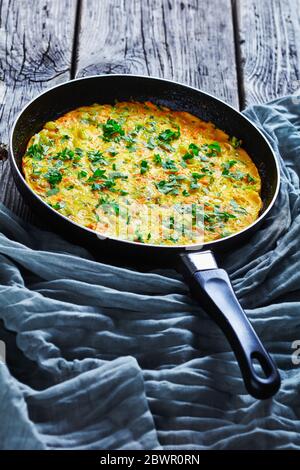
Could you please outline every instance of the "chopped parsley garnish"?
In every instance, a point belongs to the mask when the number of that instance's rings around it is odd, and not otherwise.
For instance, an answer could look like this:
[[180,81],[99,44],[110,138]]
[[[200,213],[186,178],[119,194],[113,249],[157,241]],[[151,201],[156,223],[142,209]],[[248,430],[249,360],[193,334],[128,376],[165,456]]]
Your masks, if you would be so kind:
[[45,175],[45,177],[51,186],[54,187],[59,183],[61,182],[62,178],[62,173],[58,170],[54,169],[50,169]]
[[184,154],[182,158],[183,158],[184,161],[186,161],[194,158],[194,154],[192,153],[188,153],[188,152]]
[[111,191],[115,191],[115,190],[114,186],[116,185],[115,180],[112,178],[105,180],[102,184],[103,187],[110,190]]
[[209,211],[204,213],[204,221],[210,224],[214,224],[218,222],[226,222],[230,219],[236,219],[235,215],[225,211],[219,211],[219,209],[215,207],[213,212]]
[[119,141],[120,137],[125,135],[125,132],[117,121],[113,119],[108,119],[106,123],[102,125],[103,135],[103,140],[107,141],[114,140],[112,139]]
[[[116,184],[115,180],[112,178],[107,178],[101,183],[93,183],[91,187],[91,189],[95,191],[96,190],[108,189],[113,192],[117,191],[116,190],[114,187]],[[104,176],[103,177],[104,179]]]
[[[190,189],[192,190],[199,189],[199,187],[198,180],[206,176],[206,174],[204,173],[193,172],[192,175],[192,179],[190,183]],[[202,171],[205,170],[203,167]]]
[[183,190],[182,193],[182,195],[186,197],[190,195],[190,194],[187,190]]
[[70,140],[70,136],[66,134],[61,137],[61,142],[64,142]]
[[51,189],[46,192],[46,194],[47,196],[51,196],[57,194],[59,192],[59,188],[55,187]]
[[117,172],[114,172],[110,174],[110,178],[117,179],[127,179],[128,177],[129,176],[123,173],[119,172],[115,171]]
[[214,213],[215,217],[224,221],[225,222],[226,222],[230,219],[235,219],[236,217],[235,215],[225,211],[219,211],[219,210],[215,208]]
[[247,173],[246,177],[248,182],[251,183],[251,182],[256,183],[256,179],[251,175],[248,173]]
[[77,147],[77,148],[74,149],[75,154],[74,161],[75,163],[79,162],[79,161],[82,157],[84,153],[82,149]]
[[156,145],[155,141],[153,137],[150,137],[147,142],[146,147],[152,150],[156,147]]
[[107,149],[107,152],[113,157],[117,155],[118,153],[114,147],[109,147],[111,148]]
[[177,166],[176,165],[174,160],[168,159],[162,163],[162,167],[167,170],[174,171],[172,172],[177,172],[178,170]]
[[226,177],[224,178],[229,178],[234,180],[239,181],[246,177],[247,175],[245,173],[239,170],[238,170],[234,172],[230,172],[229,169],[224,169],[222,173],[222,176]]
[[146,160],[142,160],[140,164],[140,173],[142,174],[146,173],[147,170],[149,170],[149,165],[147,161]]
[[124,141],[126,142],[126,148],[127,148],[131,151],[132,151],[136,150],[135,143],[136,145],[136,140],[132,134],[128,134],[128,135],[124,137]]
[[[197,180],[202,178],[206,176],[207,175],[203,174],[197,172],[193,172],[192,175],[193,178]],[[204,168],[203,170],[205,170]]]
[[52,208],[57,209],[55,210],[59,210],[62,209],[65,205],[65,203],[61,202],[57,202],[54,204],[50,204]]
[[[156,122],[154,121],[149,121],[146,123],[150,126],[147,129],[148,132],[152,133],[156,131]],[[153,116],[152,117],[153,119]]]
[[141,124],[136,124],[134,129],[135,130],[131,131],[131,134],[136,136],[140,131],[144,129],[144,126]]
[[139,231],[139,229],[136,229],[135,234],[135,241],[137,241],[141,243],[144,243],[144,240],[142,235]]
[[63,149],[63,150],[59,152],[55,155],[52,157],[56,160],[60,160],[64,161],[71,160],[74,158],[75,153],[73,150],[66,148]]
[[222,174],[223,175],[227,175],[229,174],[229,170],[238,162],[235,160],[229,160],[227,161],[221,165],[223,169]]
[[27,150],[26,155],[27,155],[35,160],[42,160],[45,154],[49,147],[42,144],[32,144]]
[[98,204],[97,202],[96,208],[97,208],[101,205],[108,204],[110,200],[108,195],[104,195],[106,196],[101,196],[99,199]]
[[200,149],[196,144],[192,143],[189,146],[190,154],[191,152],[194,156],[198,156],[200,151]]
[[184,161],[187,161],[194,158],[194,157],[199,155],[200,149],[196,144],[192,143],[189,146],[189,152],[186,152],[182,157]]
[[154,163],[158,164],[162,164],[162,159],[160,155],[159,154],[155,154],[153,158]]
[[155,183],[157,190],[163,194],[169,194],[176,195],[179,193],[178,186],[179,188],[179,184],[178,182],[179,178],[174,175],[169,175],[169,179],[167,180],[162,180],[157,183]]
[[229,141],[231,145],[235,148],[239,148],[241,145],[242,141],[237,138],[238,137],[232,136]]
[[89,174],[84,170],[80,170],[82,171],[79,171],[77,175],[78,179],[86,178],[85,177]]
[[91,188],[93,191],[100,190],[104,187],[100,184],[98,183],[93,183],[91,187]]
[[214,157],[221,153],[221,148],[219,143],[218,142],[214,142],[210,144],[206,144],[202,145],[201,150],[206,156],[210,157]]
[[93,151],[89,151],[88,153],[88,157],[92,164],[100,164],[107,165],[108,163],[104,156],[103,157],[103,153],[97,150]]
[[219,143],[217,142],[213,142],[213,143],[208,145],[208,148],[213,151],[215,151],[219,153],[221,152],[221,148]]
[[178,126],[176,131],[170,130],[172,129],[167,129],[161,132],[158,136],[158,140],[165,143],[169,143],[176,139],[178,139],[180,136],[180,130]]
[[238,204],[234,199],[230,201],[230,205],[231,205],[234,211],[234,212],[242,214],[246,214],[248,213],[246,209]]
[[174,229],[175,221],[175,220],[174,216],[170,216],[169,219],[169,227],[170,229]]
[[104,170],[97,168],[93,173],[93,175],[89,177],[88,182],[92,182],[99,179],[106,179],[107,177],[105,176],[106,170]]

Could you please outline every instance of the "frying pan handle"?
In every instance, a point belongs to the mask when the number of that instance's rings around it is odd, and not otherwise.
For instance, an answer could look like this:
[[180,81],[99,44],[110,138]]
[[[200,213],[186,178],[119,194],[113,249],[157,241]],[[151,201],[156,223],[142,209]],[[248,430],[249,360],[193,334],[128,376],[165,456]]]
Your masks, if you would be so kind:
[[[222,330],[230,343],[240,367],[246,388],[253,397],[260,399],[267,399],[274,395],[280,387],[280,377],[277,369],[273,361],[265,349],[245,314],[234,292],[228,275],[226,271],[218,268],[212,253],[206,250],[206,252],[181,254],[183,273],[187,278],[192,292],[200,301]],[[260,364],[264,377],[258,374],[254,366],[254,361]]]

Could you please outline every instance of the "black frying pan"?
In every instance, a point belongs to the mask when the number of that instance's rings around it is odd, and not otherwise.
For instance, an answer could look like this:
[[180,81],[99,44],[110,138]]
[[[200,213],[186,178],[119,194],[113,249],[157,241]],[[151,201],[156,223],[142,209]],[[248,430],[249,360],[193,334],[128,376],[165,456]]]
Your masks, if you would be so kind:
[[[245,117],[233,108],[216,98],[199,90],[167,80],[131,75],[103,75],[74,80],[57,86],[41,94],[25,107],[16,120],[12,130],[10,144],[10,158],[14,179],[23,197],[42,217],[46,217],[55,229],[60,229],[74,240],[90,247],[96,244],[99,250],[115,254],[131,256],[135,259],[158,260],[181,269],[194,294],[221,328],[229,341],[238,361],[248,392],[255,397],[261,399],[269,398],[278,391],[280,384],[280,377],[275,365],[263,346],[249,322],[234,293],[227,273],[217,266],[212,250],[221,253],[237,245],[256,230],[273,206],[278,193],[280,180],[278,164],[270,146],[260,131]],[[263,207],[260,217],[248,227],[239,233],[203,245],[197,252],[194,246],[158,246],[118,240],[102,236],[69,220],[54,210],[32,191],[25,181],[21,168],[21,161],[28,142],[32,135],[41,130],[46,121],[55,119],[69,110],[96,102],[101,103],[112,103],[116,100],[121,101],[130,100],[143,101],[147,100],[175,109],[189,112],[207,121],[211,121],[230,135],[235,135],[243,140],[243,147],[247,150],[259,170],[262,181],[262,193]],[[255,361],[261,365],[260,374],[254,366]]]

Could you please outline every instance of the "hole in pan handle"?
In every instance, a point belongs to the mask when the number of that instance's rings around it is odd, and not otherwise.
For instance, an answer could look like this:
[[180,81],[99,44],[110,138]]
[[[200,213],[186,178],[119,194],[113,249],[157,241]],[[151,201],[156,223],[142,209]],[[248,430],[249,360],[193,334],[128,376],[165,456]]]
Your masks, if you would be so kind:
[[[200,301],[202,305],[223,331],[233,350],[240,367],[246,388],[250,395],[258,399],[266,399],[272,397],[280,388],[280,376],[274,363],[262,344],[241,306],[234,292],[227,272],[223,269],[218,268],[212,252],[206,250],[205,252],[189,253],[180,254],[181,260],[181,269],[191,289],[192,294]],[[257,365],[261,368],[259,372]]]

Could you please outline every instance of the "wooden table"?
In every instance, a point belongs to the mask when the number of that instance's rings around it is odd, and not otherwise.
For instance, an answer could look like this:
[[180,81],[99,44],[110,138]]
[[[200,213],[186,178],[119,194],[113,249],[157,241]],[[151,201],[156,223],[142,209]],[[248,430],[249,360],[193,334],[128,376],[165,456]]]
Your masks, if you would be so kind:
[[[216,95],[241,110],[247,105],[272,99],[285,94],[297,92],[300,87],[300,0],[1,0],[0,5],[0,101],[0,141],[7,143],[11,125],[17,113],[26,102],[44,89],[73,78],[95,74],[132,73],[164,77],[192,85]],[[25,206],[12,180],[8,161],[0,161],[0,201],[26,219],[35,220],[29,208]]]

